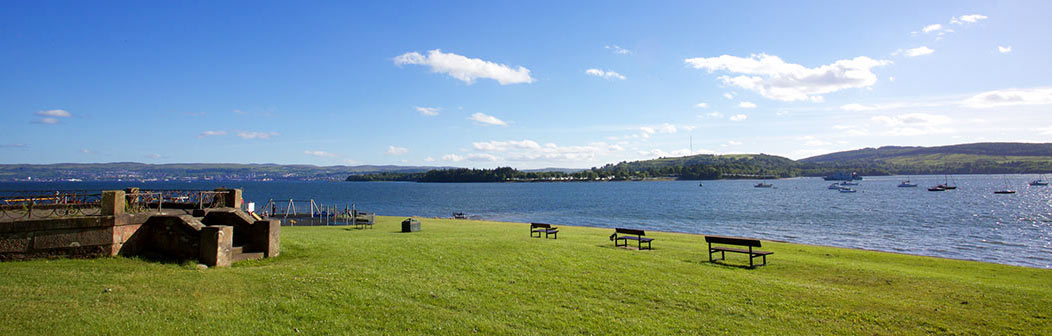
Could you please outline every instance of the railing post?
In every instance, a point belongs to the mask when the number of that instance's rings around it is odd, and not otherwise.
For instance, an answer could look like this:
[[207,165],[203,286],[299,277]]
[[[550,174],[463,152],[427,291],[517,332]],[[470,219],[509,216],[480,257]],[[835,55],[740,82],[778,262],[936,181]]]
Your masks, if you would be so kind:
[[107,191],[103,191],[102,196],[102,202],[101,215],[106,216],[116,216],[124,214],[125,206],[125,191],[121,190],[109,190]]

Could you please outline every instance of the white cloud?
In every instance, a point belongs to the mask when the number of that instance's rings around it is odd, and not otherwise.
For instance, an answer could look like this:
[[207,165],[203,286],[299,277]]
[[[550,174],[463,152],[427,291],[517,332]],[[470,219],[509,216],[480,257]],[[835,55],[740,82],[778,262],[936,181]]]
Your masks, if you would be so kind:
[[201,138],[213,136],[223,136],[227,134],[227,132],[225,131],[213,131],[209,130],[203,132],[198,135],[198,138]]
[[814,147],[821,146],[831,145],[832,143],[825,141],[821,140],[814,136],[803,136],[799,137],[795,137],[797,141],[802,141],[804,146]]
[[719,112],[715,111],[703,115],[711,118],[722,118],[723,116],[723,114]]
[[949,123],[952,119],[946,116],[921,113],[908,113],[892,116],[884,115],[880,115],[872,117],[871,120],[882,123],[888,126],[915,125],[941,125]]
[[507,126],[506,122],[495,117],[481,113],[474,113],[467,119],[475,121],[482,124],[487,125]]
[[1003,46],[998,46],[997,48],[999,52],[1003,54],[1005,53],[1009,53],[1012,51],[1012,47],[1010,46],[1007,47]]
[[276,132],[266,132],[244,131],[239,131],[236,135],[244,139],[268,139],[279,134]]
[[608,45],[604,47],[606,48],[605,49],[611,50],[616,54],[623,55],[627,55],[632,53],[632,51],[621,47],[616,45]]
[[890,61],[878,60],[863,56],[850,59],[838,60],[831,64],[810,68],[797,64],[787,63],[777,56],[762,54],[754,54],[747,58],[725,55],[709,58],[692,58],[684,61],[697,69],[703,69],[711,73],[719,70],[743,75],[734,77],[726,76],[718,77],[724,84],[731,85],[757,92],[767,98],[785,101],[807,100],[814,96],[852,88],[862,88],[871,86],[876,83],[878,77],[872,72],[873,68],[890,64]]
[[777,117],[778,116],[785,116],[790,114],[790,112],[788,111],[779,111],[775,113]]
[[942,25],[940,24],[932,24],[927,26],[926,26],[921,30],[925,33],[930,33],[930,32],[942,30]]
[[404,154],[408,152],[408,149],[403,147],[397,147],[392,145],[387,149],[387,154],[394,155],[400,155]]
[[848,111],[867,111],[879,109],[879,107],[875,105],[866,105],[855,103],[851,103],[840,106],[840,109]]
[[513,161],[575,161],[592,160],[598,155],[615,152],[624,150],[620,145],[596,142],[583,146],[561,146],[551,143],[541,144],[533,140],[525,139],[520,141],[500,141],[478,142],[473,143],[473,148],[479,151],[504,154],[506,160]]
[[984,92],[964,100],[961,104],[966,107],[975,108],[984,108],[1008,106],[1021,105],[1045,105],[1052,104],[1052,87],[1042,87],[1038,88],[1018,89],[1007,89]]
[[59,109],[54,109],[52,110],[46,110],[35,112],[35,114],[39,116],[50,117],[57,117],[68,118],[72,116],[68,111]]
[[429,156],[424,159],[424,161],[428,162],[432,162],[436,161],[436,159],[432,157]]
[[306,150],[305,149],[304,154],[319,157],[336,157],[337,155],[328,152],[322,151],[318,151]]
[[24,148],[29,147],[25,144],[21,143],[12,143],[10,144],[0,144],[0,148]]
[[730,117],[729,116],[729,120],[734,121],[743,121],[747,119],[748,117],[747,115],[743,114],[737,114]]
[[738,104],[738,107],[741,108],[750,109],[755,108],[758,106],[757,105],[751,102],[743,101]]
[[56,124],[60,123],[60,118],[70,118],[72,115],[68,111],[59,109],[53,109],[51,110],[43,110],[35,112],[34,114],[41,117],[33,121],[34,123],[45,124]]
[[968,15],[964,15],[957,17],[953,17],[950,22],[954,24],[962,25],[968,23],[975,23],[981,20],[984,20],[988,18],[987,16],[979,14],[972,14]]
[[[681,149],[669,151],[665,151],[660,149],[655,149],[648,151],[639,151],[638,154],[650,157],[678,157],[692,155],[691,151],[688,149]],[[705,152],[710,152],[712,151],[702,150]]]
[[1045,128],[1039,128],[1035,130],[1038,132],[1044,135],[1052,135],[1052,127],[1043,127]]
[[482,154],[475,153],[464,156],[454,154],[448,154],[443,156],[441,159],[445,161],[458,162],[466,160],[471,161],[497,161],[500,159],[495,156],[490,154]]
[[893,76],[889,76],[888,79],[889,82],[893,82],[895,81],[895,77]]
[[471,85],[477,78],[489,78],[497,81],[502,85],[525,83],[531,83],[536,80],[530,76],[530,70],[520,65],[516,70],[505,65],[486,61],[476,58],[470,58],[452,53],[444,53],[439,49],[428,51],[427,57],[416,52],[409,52],[394,58],[394,63],[399,66],[408,64],[429,66],[433,72],[447,74],[452,77]]
[[730,146],[733,146],[742,145],[742,142],[732,140],[728,140],[726,144]]
[[700,108],[704,109],[709,107],[708,103],[702,102],[697,104],[694,106]]
[[454,154],[449,154],[442,156],[441,160],[456,162],[463,161],[465,158],[462,156]]
[[928,55],[934,53],[934,50],[925,46],[914,48],[904,50],[900,53],[907,57],[915,57],[924,55]]
[[147,158],[154,159],[159,159],[164,158],[164,156],[160,154],[154,153],[152,153],[150,154],[143,155]]
[[415,107],[415,108],[421,115],[430,116],[435,116],[439,115],[439,110],[440,112],[441,108],[431,107]]
[[616,72],[608,70],[606,71],[599,69],[592,68],[585,71],[586,74],[606,79],[616,79],[625,80],[626,77]]
[[729,100],[734,98],[734,94],[729,92],[726,92],[721,95],[724,97],[724,98]]
[[870,119],[890,128],[882,134],[888,136],[913,136],[952,133],[954,130],[947,126],[952,122],[952,118],[944,115],[937,115],[921,113],[909,113],[897,115],[878,115]]

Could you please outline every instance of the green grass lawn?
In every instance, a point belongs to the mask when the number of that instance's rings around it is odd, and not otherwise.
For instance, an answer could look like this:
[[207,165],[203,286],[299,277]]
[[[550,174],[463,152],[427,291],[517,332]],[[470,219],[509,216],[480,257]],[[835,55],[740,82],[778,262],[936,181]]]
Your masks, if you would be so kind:
[[[128,334],[420,334],[737,334],[1052,334],[1052,270],[765,241],[764,250],[774,251],[768,266],[750,269],[707,263],[703,236],[655,232],[652,252],[615,248],[607,237],[612,229],[562,227],[558,240],[529,238],[527,224],[455,220],[422,219],[423,232],[398,234],[400,218],[380,217],[374,230],[358,230],[341,227],[283,227],[281,257],[236,263],[233,267],[198,270],[191,264],[163,264],[127,258],[83,260],[45,260],[0,263],[0,335]],[[745,255],[728,255],[730,264],[747,264]]]

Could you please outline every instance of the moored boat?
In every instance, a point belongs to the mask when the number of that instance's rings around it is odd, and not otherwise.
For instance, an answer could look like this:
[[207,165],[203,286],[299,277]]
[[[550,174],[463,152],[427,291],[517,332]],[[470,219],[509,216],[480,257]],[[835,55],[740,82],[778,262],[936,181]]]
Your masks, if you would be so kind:
[[905,180],[901,181],[898,187],[917,187],[918,185],[911,182],[909,178],[908,178]]

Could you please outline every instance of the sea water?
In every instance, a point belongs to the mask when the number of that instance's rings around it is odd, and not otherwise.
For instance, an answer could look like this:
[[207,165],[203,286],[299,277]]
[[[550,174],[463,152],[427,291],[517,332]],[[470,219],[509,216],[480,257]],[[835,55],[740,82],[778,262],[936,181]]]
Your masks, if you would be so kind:
[[[282,208],[291,200],[314,200],[317,204],[338,208],[350,207],[383,215],[402,216],[449,217],[455,211],[477,218],[499,221],[532,222],[599,227],[622,227],[648,230],[725,235],[983,261],[1052,269],[1052,187],[1027,185],[1037,175],[960,175],[956,176],[911,176],[916,188],[896,187],[905,177],[866,177],[852,194],[826,188],[831,183],[818,178],[768,180],[774,188],[754,188],[755,180],[608,182],[492,183],[330,182],[96,182],[0,183],[0,190],[96,190],[138,187],[149,189],[210,189],[218,187],[243,188],[245,202],[254,202],[258,211],[263,211],[270,199]],[[956,183],[959,189],[932,193],[926,188],[948,180]],[[1003,195],[992,193],[1007,186],[1018,193]]]

